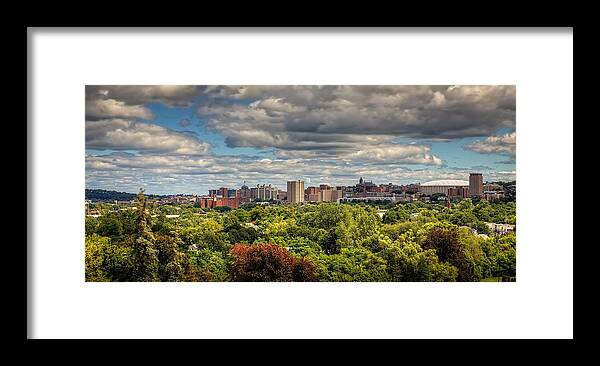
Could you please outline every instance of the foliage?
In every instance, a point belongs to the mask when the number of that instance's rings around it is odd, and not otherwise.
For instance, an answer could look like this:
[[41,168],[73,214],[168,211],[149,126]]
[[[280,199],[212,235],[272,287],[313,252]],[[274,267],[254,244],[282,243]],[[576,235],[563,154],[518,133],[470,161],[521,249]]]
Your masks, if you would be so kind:
[[[341,204],[324,202],[294,205],[260,205],[253,203],[229,211],[196,208],[189,204],[152,206],[141,189],[134,206],[97,203],[90,204],[90,209],[100,211],[101,217],[85,217],[86,281],[388,281],[478,281],[491,278],[516,278],[516,234],[502,235],[491,233],[485,222],[514,222],[516,210],[515,203],[460,200],[447,207],[443,204],[419,202],[401,203],[386,202],[386,212],[381,219],[376,212],[381,205],[360,202]],[[167,213],[179,216],[166,218]]]
[[381,252],[381,256],[385,259],[389,276],[391,281],[407,281],[411,282],[432,281],[455,281],[459,271],[449,263],[440,263],[434,249],[424,250],[415,242],[414,237],[411,233],[405,233],[398,239],[391,244],[386,246]]
[[393,224],[399,222],[404,222],[410,220],[410,214],[404,210],[401,209],[399,205],[395,208],[387,211],[384,215],[382,220],[384,224]]
[[478,234],[492,235],[492,231],[484,222],[480,221],[475,221],[471,226],[472,228],[476,230]]
[[385,260],[365,248],[342,248],[339,254],[335,254],[329,255],[325,254],[321,254],[316,257],[315,261],[317,268],[317,276],[320,281],[335,282],[345,282],[349,281],[360,282],[372,282],[389,281],[390,279],[387,273]]
[[210,249],[201,249],[199,250],[192,250],[188,251],[190,262],[194,267],[198,277],[197,277],[199,281],[206,281],[221,282],[230,280],[229,279],[227,258],[223,253],[211,251]]
[[123,235],[123,224],[121,220],[119,220],[118,214],[114,213],[109,213],[109,214],[100,218],[95,232],[102,236],[111,237],[118,237]]
[[229,246],[227,239],[227,233],[225,233],[223,225],[216,220],[211,218],[203,219],[199,224],[193,226],[187,227],[181,230],[181,236],[183,241],[187,247],[194,246],[198,248],[206,248],[215,251],[226,251]]
[[168,234],[173,232],[175,228],[173,223],[169,221],[164,214],[161,213],[156,219],[153,223],[152,230],[154,233],[158,233],[164,235],[168,235]]
[[93,217],[87,217],[86,215],[85,220],[85,234],[86,236],[91,235],[95,233],[98,226],[98,219],[97,219]]
[[250,221],[250,215],[247,210],[241,209],[236,209],[233,213],[237,218],[240,223],[245,223]]
[[214,210],[218,212],[228,212],[232,210],[231,207],[225,206],[219,206],[214,208]]
[[475,278],[474,264],[467,255],[459,239],[459,231],[457,226],[446,223],[437,223],[430,226],[427,235],[423,244],[423,249],[434,249],[440,261],[449,263],[455,266],[458,270],[457,281],[473,281]]
[[131,248],[126,247],[111,243],[110,238],[100,236],[96,234],[90,236],[86,236],[85,245],[85,280],[91,282],[125,281],[129,278],[132,268],[131,258],[132,254]]
[[516,238],[514,232],[505,236],[496,236],[485,240],[482,244],[482,249],[485,255],[485,262],[486,266],[485,277],[496,277],[500,276],[507,277],[512,277],[516,276]]
[[186,252],[179,251],[184,243],[174,231],[170,235],[156,234],[156,248],[158,251],[158,270],[160,281],[176,282],[181,281],[194,281],[198,279],[198,275],[189,258]]
[[[136,194],[134,193],[119,192],[110,190],[96,189],[85,189],[85,199],[88,200],[109,202],[120,201],[130,201],[136,199]],[[147,197],[154,198],[163,198],[166,196],[158,195],[147,195]]]
[[144,190],[141,188],[137,198],[137,225],[134,244],[133,246],[134,266],[133,280],[138,281],[159,281],[158,270],[159,263],[158,260],[158,252],[155,248],[155,240],[154,235],[150,229],[151,223],[147,205],[147,201],[144,195]]
[[314,266],[309,260],[304,258],[300,259],[295,257],[284,248],[276,244],[272,243],[266,244],[261,244],[249,245],[237,244],[233,246],[230,252],[232,259],[230,271],[231,276],[234,281],[251,281],[255,282],[274,281],[310,281],[314,279]]

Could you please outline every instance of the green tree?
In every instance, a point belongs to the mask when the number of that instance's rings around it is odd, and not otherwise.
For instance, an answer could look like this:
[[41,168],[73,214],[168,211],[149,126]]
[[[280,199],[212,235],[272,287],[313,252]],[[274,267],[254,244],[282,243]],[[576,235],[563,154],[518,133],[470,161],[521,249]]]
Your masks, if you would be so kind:
[[493,220],[493,216],[495,215],[494,209],[490,203],[486,200],[482,200],[474,207],[473,212],[474,214],[477,218],[478,219],[482,221],[489,222]]
[[459,226],[471,226],[472,224],[473,223],[477,221],[476,217],[472,212],[468,211],[455,211],[450,215],[450,219],[449,221],[453,224]]
[[479,234],[482,234],[491,235],[492,233],[491,229],[483,222],[481,221],[477,221],[473,223],[472,223],[471,227],[475,229]]
[[194,267],[199,281],[216,282],[223,282],[229,280],[228,265],[228,260],[225,254],[218,252],[214,252],[209,249],[201,249],[199,250],[192,250],[188,251],[190,262]]
[[101,236],[104,236],[113,238],[122,236],[124,234],[122,221],[120,219],[118,213],[111,212],[106,215],[99,218],[99,222],[96,230],[94,231]]
[[199,224],[189,227],[187,227],[181,230],[181,236],[186,246],[190,247],[194,245],[198,248],[206,248],[211,250],[224,252],[228,251],[230,245],[227,239],[227,234],[224,230],[223,225],[213,218],[209,218],[207,219],[203,219]]
[[131,248],[111,243],[110,238],[94,234],[86,237],[85,242],[85,280],[91,282],[122,281],[130,280],[132,265],[131,261],[132,253]]
[[265,213],[265,209],[260,205],[257,205],[251,209],[250,212],[250,217],[251,221],[255,222],[260,220]]
[[436,223],[429,227],[422,249],[434,249],[438,257],[441,262],[447,262],[455,266],[458,270],[457,281],[471,281],[475,280],[474,266],[472,262],[468,259],[464,249],[460,242],[458,227],[454,225],[445,223]]
[[232,210],[232,208],[228,206],[219,206],[212,208],[217,212],[223,213],[228,212]]
[[186,253],[180,250],[183,245],[183,243],[176,232],[173,231],[166,235],[162,234],[155,234],[156,243],[156,247],[158,251],[158,256],[159,268],[158,266],[159,277],[161,281],[177,282],[180,281],[196,281],[198,278],[197,274]]
[[379,237],[381,222],[377,214],[375,209],[371,208],[367,209],[363,206],[344,206],[345,208],[341,216],[341,220],[337,222],[335,231],[336,237],[336,242],[343,248],[350,248],[364,245],[369,247],[376,243]]
[[382,221],[385,224],[393,224],[397,222],[402,222],[410,220],[410,214],[402,209],[398,207],[395,208],[387,211],[384,215]]
[[146,198],[144,194],[144,190],[141,188],[137,198],[137,225],[133,249],[134,253],[134,263],[135,267],[133,277],[134,281],[159,281],[158,270],[158,252],[155,247],[155,238],[150,228],[151,224],[149,210]]
[[163,235],[167,235],[172,232],[175,228],[173,224],[167,219],[164,213],[160,213],[156,219],[157,220],[153,220],[152,230],[154,233],[158,233]]
[[307,238],[303,237],[294,237],[287,239],[279,237],[274,242],[284,247],[296,255],[301,257],[318,255],[321,251],[321,246],[317,243]]
[[496,235],[486,240],[482,243],[482,249],[485,255],[485,268],[484,277],[516,277],[516,235],[513,233],[501,236]]
[[462,200],[457,204],[456,209],[463,212],[467,212],[472,213],[474,207],[473,203],[471,199],[467,198]]
[[455,281],[459,272],[455,267],[448,263],[440,263],[434,249],[424,250],[414,241],[414,236],[410,233],[405,233],[397,240],[383,248],[380,254],[385,260],[387,264],[387,270],[391,281],[406,281],[411,282],[434,281]]
[[96,218],[92,217],[87,217],[86,215],[85,220],[85,232],[86,236],[91,235],[95,233],[98,225],[98,221]]
[[352,281],[363,282],[374,282],[389,281],[385,260],[363,247],[358,247],[354,248],[342,248],[339,254],[321,254],[313,258],[317,269],[317,277],[319,281],[330,282],[348,282]]
[[247,210],[241,209],[237,209],[234,211],[234,215],[239,219],[237,220],[241,223],[245,223],[250,221],[250,215]]
[[416,233],[421,225],[417,222],[406,221],[408,222],[398,222],[394,224],[388,225],[382,225],[381,232],[384,235],[388,236],[391,240],[395,240],[399,238],[403,234],[407,232],[411,232]]

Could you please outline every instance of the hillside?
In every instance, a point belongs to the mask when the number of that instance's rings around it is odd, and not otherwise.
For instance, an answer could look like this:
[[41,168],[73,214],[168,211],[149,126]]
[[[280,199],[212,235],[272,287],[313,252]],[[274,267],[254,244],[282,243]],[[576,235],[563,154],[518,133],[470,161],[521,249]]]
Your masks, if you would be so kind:
[[[129,201],[135,198],[137,194],[107,190],[99,189],[85,189],[85,199],[95,201],[105,201],[105,202],[118,200],[119,201]],[[158,198],[163,196],[155,195],[146,195],[147,197],[152,198]]]

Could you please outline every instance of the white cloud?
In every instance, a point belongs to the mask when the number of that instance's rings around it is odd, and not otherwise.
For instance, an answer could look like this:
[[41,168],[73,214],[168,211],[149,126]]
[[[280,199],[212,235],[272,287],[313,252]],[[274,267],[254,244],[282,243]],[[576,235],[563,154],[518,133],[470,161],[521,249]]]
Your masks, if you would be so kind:
[[[223,186],[239,188],[244,180],[250,186],[262,183],[270,183],[285,191],[287,180],[300,179],[305,180],[306,184],[317,185],[321,183],[328,183],[334,185],[355,185],[361,176],[378,184],[391,182],[398,184],[423,182],[440,179],[458,179],[467,180],[471,169],[450,169],[438,166],[427,169],[410,169],[394,163],[375,164],[371,161],[356,160],[352,161],[295,158],[291,159],[262,159],[255,156],[194,156],[171,154],[140,154],[115,153],[106,155],[86,155],[86,178],[90,187],[118,187],[122,190],[128,188],[133,192],[137,191],[140,182],[147,182],[151,188],[165,193],[186,192],[207,194],[206,190]],[[479,169],[484,175],[484,180],[515,180],[515,171],[495,172],[491,169]],[[153,183],[159,181],[168,183],[164,189]]]
[[206,154],[210,148],[210,144],[199,140],[191,135],[170,130],[158,125],[146,123],[136,122],[120,119],[108,119],[110,120],[90,121],[86,121],[86,148],[93,149],[134,150],[152,152],[159,152],[179,154]]
[[[272,183],[284,190],[286,180],[303,179],[309,184],[329,183],[336,185],[352,185],[362,176],[377,183],[407,183],[443,179],[468,179],[469,169],[445,167],[441,156],[436,156],[422,140],[448,140],[466,137],[491,136],[501,127],[515,128],[515,86],[252,86],[86,86],[86,145],[87,149],[131,151],[86,157],[86,183],[91,187],[136,191],[143,182],[151,191],[167,193],[184,192],[201,193],[217,186],[239,187],[245,179],[249,186],[260,183]],[[189,107],[201,92],[209,101],[197,109],[201,123],[210,130],[221,134],[229,147],[265,148],[267,156],[220,156],[209,154],[210,145],[191,134],[174,131],[153,123],[137,122],[132,120],[154,118],[147,103],[160,103],[173,107]],[[515,158],[515,133],[478,140],[464,148],[482,153],[496,153]],[[515,171],[495,172],[491,169],[481,169],[485,180],[515,180]],[[414,169],[415,165],[428,165],[429,169]],[[189,125],[189,120],[181,120],[180,126]]]
[[483,140],[479,140],[464,146],[465,149],[484,154],[499,154],[509,156],[514,162],[516,151],[516,131],[499,136],[490,136]]
[[123,102],[112,99],[98,99],[86,101],[86,117],[95,119],[110,118],[134,118],[151,119],[154,117],[152,112],[147,108],[142,105],[127,105]]
[[199,86],[186,85],[86,85],[86,119],[119,118],[135,118],[150,119],[155,118],[146,104],[151,103],[161,103],[173,107],[186,107],[190,106],[194,97],[198,96],[203,88]]
[[101,98],[109,98],[121,101],[129,105],[137,105],[149,103],[162,103],[171,106],[189,106],[191,99],[200,94],[203,87],[191,85],[88,85],[86,88],[86,99],[91,100]]
[[292,104],[285,101],[285,98],[268,98],[263,100],[259,100],[250,104],[249,107],[251,108],[260,109],[271,112],[281,112],[285,113],[298,112],[302,112],[306,110],[306,108],[302,106],[296,106]]
[[325,150],[278,150],[274,153],[277,157],[290,159],[322,159],[330,161],[347,162],[351,163],[356,162],[366,162],[379,164],[384,163],[397,165],[402,164],[443,165],[443,160],[432,154],[428,146],[409,144],[401,144],[383,143],[379,144],[367,143],[361,144],[349,143],[333,149]]
[[435,165],[442,165],[443,163],[439,157],[435,156],[430,153],[430,148],[425,146],[415,145],[388,144],[386,145],[364,146],[342,158],[346,158],[351,160],[360,159],[367,161],[383,161],[395,164],[412,164]]

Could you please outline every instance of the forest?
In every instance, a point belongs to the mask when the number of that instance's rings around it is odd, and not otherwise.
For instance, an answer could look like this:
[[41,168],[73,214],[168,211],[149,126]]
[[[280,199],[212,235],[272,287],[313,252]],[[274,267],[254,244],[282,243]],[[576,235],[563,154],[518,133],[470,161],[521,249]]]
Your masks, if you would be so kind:
[[[132,200],[136,198],[136,194],[130,193],[107,190],[99,189],[85,189],[85,200],[103,201],[108,202],[117,200],[120,201],[127,201]],[[151,198],[160,198],[165,196],[155,195],[146,195],[146,197]]]
[[491,231],[485,222],[516,224],[516,206],[514,202],[491,203],[483,200],[475,204],[468,198],[447,207],[441,204],[417,202],[396,204],[381,217],[377,213],[377,207],[364,204],[315,203],[296,205],[265,205],[249,204],[234,210],[207,210],[189,205],[154,205],[141,189],[133,206],[119,206],[106,203],[91,204],[102,213],[101,217],[85,217],[85,280],[91,282],[178,281],[250,281],[397,282],[516,281],[516,232],[500,235]]

